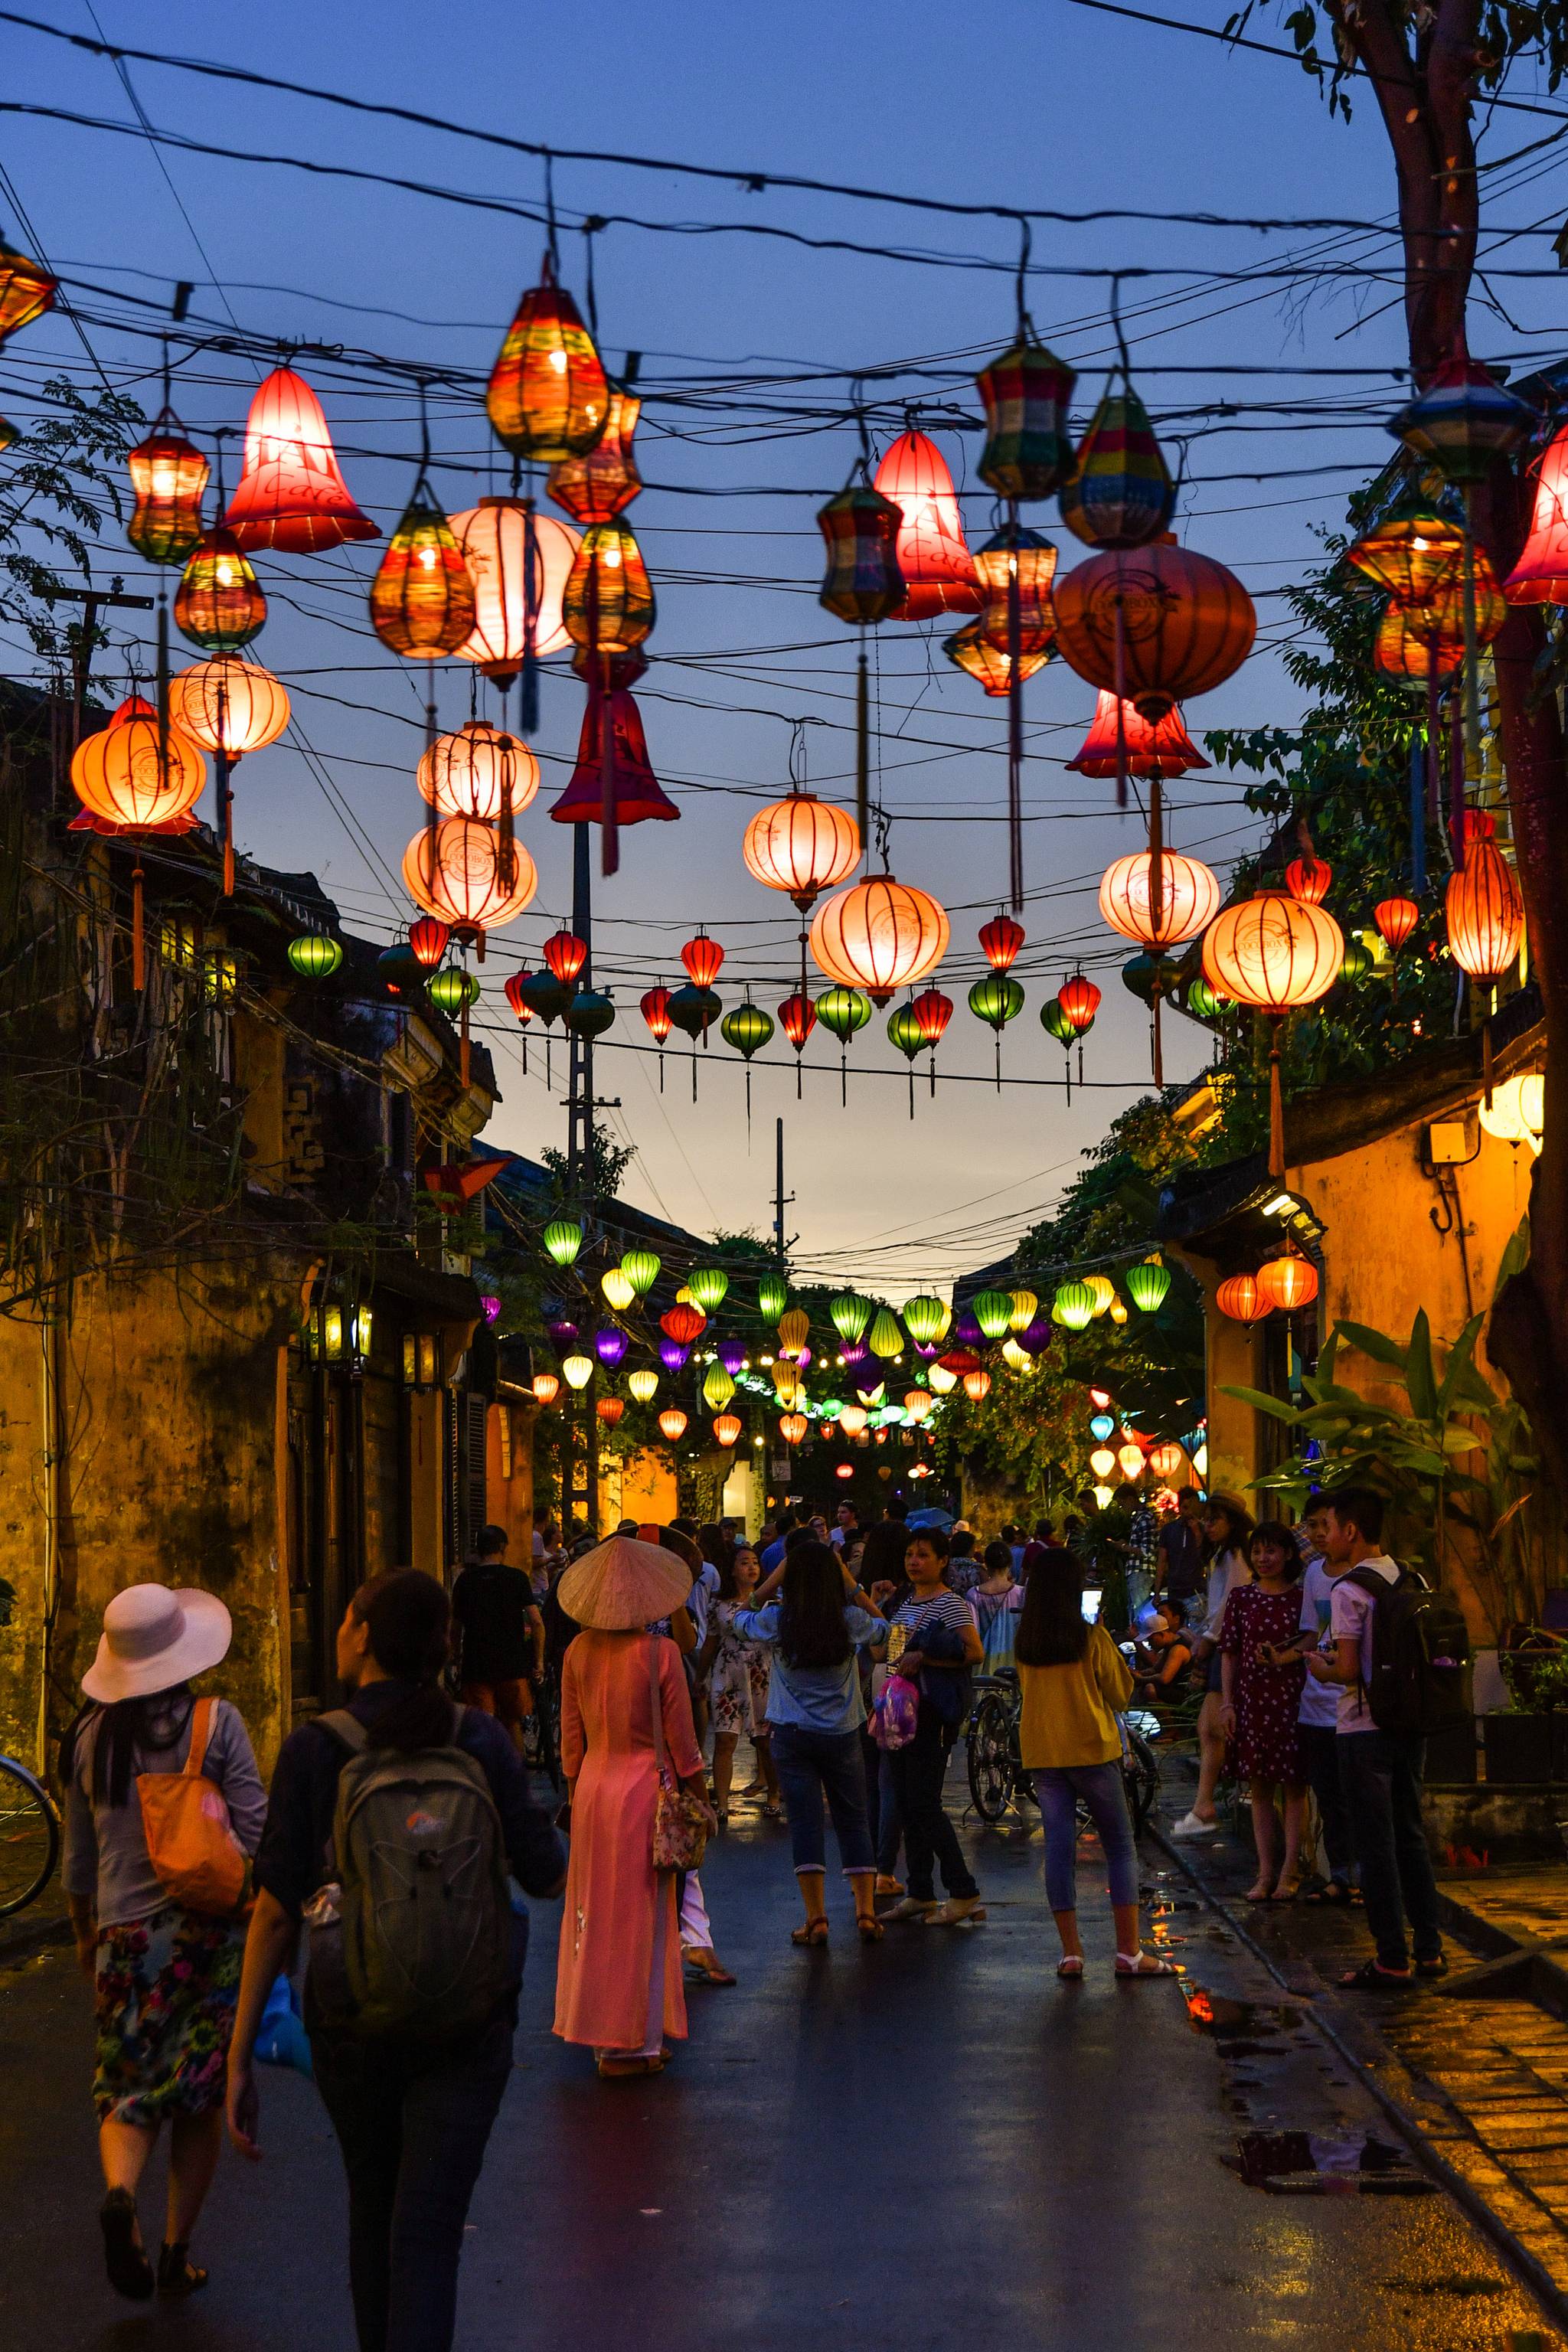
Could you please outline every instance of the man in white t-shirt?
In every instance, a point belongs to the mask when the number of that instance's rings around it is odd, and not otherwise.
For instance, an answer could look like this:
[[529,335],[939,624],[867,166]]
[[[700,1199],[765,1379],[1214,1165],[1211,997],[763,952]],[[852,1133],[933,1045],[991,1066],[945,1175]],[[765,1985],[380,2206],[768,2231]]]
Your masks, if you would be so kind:
[[1438,1923],[1437,1893],[1421,1812],[1426,1741],[1418,1735],[1382,1730],[1373,1722],[1366,1701],[1373,1664],[1375,1579],[1392,1588],[1401,1580],[1400,1565],[1382,1550],[1384,1500],[1370,1489],[1346,1486],[1322,1498],[1324,1561],[1333,1574],[1330,1626],[1331,1654],[1312,1652],[1307,1658],[1309,1674],[1321,1683],[1338,1686],[1337,1746],[1367,1920],[1377,1947],[1373,1957],[1339,1979],[1348,1989],[1408,1986],[1414,1974],[1430,1979],[1447,1974]]
[[[1307,1894],[1306,1900],[1343,1905],[1350,1902],[1353,1848],[1340,1775],[1337,1723],[1340,1692],[1335,1685],[1307,1674],[1297,1718],[1299,1751],[1318,1806],[1329,1873],[1327,1881]],[[1305,1564],[1301,1586],[1300,1640],[1294,1649],[1278,1653],[1281,1664],[1293,1656],[1331,1653],[1331,1610],[1336,1575],[1323,1558],[1327,1512],[1320,1498],[1305,1515],[1300,1535]]]

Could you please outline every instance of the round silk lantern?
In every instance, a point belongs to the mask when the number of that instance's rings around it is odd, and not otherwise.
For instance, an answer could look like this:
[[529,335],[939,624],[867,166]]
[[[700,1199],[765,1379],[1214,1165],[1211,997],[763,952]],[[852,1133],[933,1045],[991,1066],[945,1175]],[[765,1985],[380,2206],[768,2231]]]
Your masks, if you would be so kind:
[[993,972],[1005,973],[1010,970],[1026,941],[1026,936],[1023,926],[1005,914],[1000,912],[979,929],[978,940]]
[[866,992],[877,1005],[886,1005],[900,988],[914,984],[934,969],[947,948],[951,929],[946,912],[930,893],[898,882],[890,874],[882,874],[836,894],[818,907],[810,929],[810,949],[816,964],[832,982]]
[[1223,1280],[1215,1288],[1215,1303],[1219,1311],[1230,1318],[1249,1325],[1261,1319],[1271,1310],[1268,1301],[1260,1297],[1257,1279],[1252,1274],[1245,1272]]
[[289,719],[290,699],[281,683],[263,667],[232,656],[220,656],[175,674],[169,682],[170,717],[181,732],[212,754],[221,753],[231,761],[268,747],[281,735]]
[[742,856],[749,870],[763,886],[789,896],[803,914],[808,913],[819,894],[839,883],[852,871],[860,856],[859,832],[849,814],[798,788],[785,798],[764,806],[748,824],[742,840]]
[[1123,694],[1152,723],[1164,717],[1174,702],[1211,690],[1230,677],[1244,662],[1256,635],[1256,613],[1245,587],[1224,564],[1163,539],[1134,551],[1109,551],[1086,562],[1056,583],[1057,646],[1071,667],[1098,688]]
[[164,734],[153,704],[134,693],[119,705],[107,727],[83,738],[71,758],[70,781],[82,810],[71,827],[106,835],[184,833],[195,827],[193,810],[205,782],[205,763],[199,750],[172,722]]
[[420,760],[416,776],[421,794],[442,815],[458,815],[492,822],[508,811],[514,815],[529,806],[539,790],[540,768],[532,752],[521,740],[485,721],[474,719],[454,732],[437,737]]
[[538,890],[538,873],[530,853],[520,843],[512,845],[510,877],[507,877],[497,832],[476,819],[455,815],[421,828],[409,843],[401,864],[405,884],[416,903],[460,936],[473,937],[512,922],[529,905]]
[[[449,517],[449,526],[472,583],[475,604],[474,629],[456,651],[505,691],[524,667],[531,619],[534,656],[542,659],[569,642],[561,613],[565,586],[581,543],[578,533],[552,517],[536,513],[531,500],[491,496]],[[530,595],[530,553],[533,583]]]
[[895,542],[896,562],[906,588],[905,601],[895,617],[914,622],[944,612],[976,612],[983,602],[951,473],[935,443],[911,428],[892,442],[877,468],[873,488],[900,510]]
[[1320,1286],[1317,1270],[1306,1258],[1291,1251],[1265,1262],[1258,1270],[1256,1278],[1258,1295],[1268,1309],[1291,1313],[1310,1303],[1317,1297]]
[[1152,907],[1152,860],[1149,852],[1134,853],[1116,861],[1103,876],[1098,898],[1101,917],[1116,932],[1154,950],[1183,943],[1205,929],[1218,908],[1221,894],[1217,878],[1205,864],[1167,849],[1161,856],[1161,904],[1157,921]]
[[1220,997],[1265,1013],[1271,1018],[1269,1173],[1277,1181],[1283,1181],[1285,1168],[1279,1024],[1286,1013],[1321,1000],[1340,976],[1345,951],[1343,936],[1333,918],[1321,907],[1306,903],[1279,890],[1267,888],[1223,911],[1205,935],[1202,952],[1204,975]]

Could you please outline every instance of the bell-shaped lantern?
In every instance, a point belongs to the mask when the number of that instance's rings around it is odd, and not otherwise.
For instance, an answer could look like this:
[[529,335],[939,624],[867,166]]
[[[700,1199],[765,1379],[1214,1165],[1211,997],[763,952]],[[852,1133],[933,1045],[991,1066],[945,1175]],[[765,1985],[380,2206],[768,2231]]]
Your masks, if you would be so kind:
[[516,816],[532,802],[540,786],[540,766],[531,749],[520,739],[483,720],[472,719],[457,731],[437,737],[420,760],[416,776],[422,797],[442,815],[457,814],[493,822],[506,815]]
[[203,537],[202,498],[211,471],[205,457],[188,439],[173,411],[166,404],[145,438],[129,452],[127,463],[135,499],[134,509],[125,530],[129,542],[148,562],[182,565]]
[[875,471],[874,488],[900,509],[896,540],[896,559],[907,595],[896,617],[914,622],[944,611],[976,612],[982,601],[951,472],[934,441],[912,428],[898,437],[889,446]]
[[817,520],[827,551],[827,568],[817,601],[828,611],[850,625],[871,625],[891,617],[904,605],[906,589],[896,551],[902,516],[900,509],[865,480],[852,482],[818,511]]
[[[476,618],[471,635],[457,649],[458,657],[471,661],[504,693],[524,667],[531,618],[534,657],[544,657],[569,642],[562,615],[563,596],[580,543],[578,533],[554,518],[536,513],[531,500],[492,496],[448,518],[451,530],[473,584]],[[530,556],[533,581],[530,594]]]
[[474,585],[443,510],[436,501],[422,469],[408,504],[392,537],[371,586],[369,604],[372,625],[387,648],[405,658],[429,661],[455,654],[473,631],[477,618]]
[[[984,619],[971,622],[942,642],[944,656],[981,684],[987,697],[1001,698],[1010,694],[1013,679],[1013,665],[1006,652],[998,650],[985,634]],[[1045,667],[1049,657],[1048,649],[1021,652],[1017,666],[1020,684]]]
[[487,410],[496,436],[519,458],[554,466],[592,450],[608,426],[610,387],[593,340],[570,294],[555,283],[552,256],[546,254],[540,285],[524,294],[492,372],[487,393]]
[[652,769],[638,707],[629,690],[614,690],[608,693],[589,692],[582,723],[576,763],[565,790],[549,811],[552,820],[568,824],[605,823],[604,730],[607,717],[616,825],[633,824],[647,819],[677,821],[680,813],[665,793]]
[[510,876],[497,830],[475,819],[454,815],[421,828],[408,845],[401,865],[405,884],[415,902],[464,940],[512,922],[531,902],[539,883],[532,857],[520,843],[511,845]]
[[201,752],[174,724],[161,729],[157,709],[142,697],[133,693],[118,707],[107,727],[84,738],[71,758],[70,782],[82,808],[72,827],[109,835],[126,834],[176,834],[191,831],[196,823],[192,812],[205,782],[205,763]]
[[286,553],[321,552],[344,542],[379,537],[380,528],[358,509],[343,480],[321,405],[310,385],[292,370],[279,367],[267,377],[254,394],[247,416],[243,472],[224,520],[242,548],[269,547]]
[[[1174,705],[1155,723],[1144,719],[1130,700],[1121,704],[1120,740],[1125,744],[1127,774],[1142,778],[1177,775],[1210,765],[1190,740],[1180,709]],[[1099,693],[1094,719],[1078,754],[1066,763],[1068,769],[1090,777],[1108,778],[1117,775],[1119,736],[1117,696],[1103,688]]]
[[1503,583],[1503,593],[1510,604],[1568,603],[1568,426],[1563,426],[1543,452],[1539,466],[1531,529],[1520,559]]
[[604,431],[595,445],[584,454],[564,459],[552,467],[547,485],[549,495],[584,528],[610,520],[640,494],[643,486],[631,446],[642,403],[631,391],[612,388],[608,394],[608,411]]
[[206,531],[188,557],[172,609],[177,628],[189,641],[208,653],[233,652],[258,635],[267,618],[268,604],[254,571],[233,532],[222,525]]
[[58,289],[58,280],[49,271],[0,239],[0,344],[52,306]]
[[646,564],[635,536],[626,525],[614,520],[591,527],[584,535],[565,585],[563,605],[563,625],[574,643],[591,656],[612,656],[632,651],[649,635],[657,616],[656,600]]
[[1146,409],[1128,381],[1121,391],[1103,397],[1079,446],[1072,473],[1061,488],[1059,505],[1063,520],[1079,540],[1095,548],[1131,548],[1145,544],[1167,527],[1176,494]]
[[1019,341],[975,378],[986,413],[987,436],[977,470],[981,478],[1002,498],[1022,501],[1044,499],[1058,488],[1074,462],[1066,411],[1076,379],[1075,372],[1040,342],[1027,320],[1022,321]]

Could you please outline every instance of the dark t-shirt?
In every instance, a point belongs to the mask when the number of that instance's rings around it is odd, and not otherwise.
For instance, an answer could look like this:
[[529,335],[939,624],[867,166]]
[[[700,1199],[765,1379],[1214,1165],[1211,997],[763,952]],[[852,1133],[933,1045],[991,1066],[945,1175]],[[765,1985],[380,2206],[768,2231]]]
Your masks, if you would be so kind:
[[[254,1867],[254,1884],[269,1891],[294,1918],[330,1874],[327,1860],[341,1772],[350,1751],[329,1731],[311,1722],[292,1732],[283,1745],[273,1774],[267,1818]],[[456,1744],[481,1764],[497,1806],[511,1871],[527,1894],[543,1896],[556,1885],[565,1866],[565,1852],[546,1814],[533,1803],[521,1759],[508,1732],[496,1719],[468,1707],[463,1710]],[[351,1699],[351,1712],[371,1730],[382,1710],[408,1695],[409,1685],[391,1679],[372,1684]]]
[[489,1560],[467,1565],[456,1579],[451,1596],[452,1619],[460,1641],[460,1680],[487,1685],[517,1678],[532,1667],[533,1645],[528,1614],[536,1605],[530,1579],[524,1571],[500,1561]]
[[1201,1591],[1204,1582],[1201,1557],[1201,1538],[1197,1528],[1180,1516],[1163,1528],[1158,1540],[1158,1549],[1166,1566],[1163,1588],[1173,1601],[1184,1601]]

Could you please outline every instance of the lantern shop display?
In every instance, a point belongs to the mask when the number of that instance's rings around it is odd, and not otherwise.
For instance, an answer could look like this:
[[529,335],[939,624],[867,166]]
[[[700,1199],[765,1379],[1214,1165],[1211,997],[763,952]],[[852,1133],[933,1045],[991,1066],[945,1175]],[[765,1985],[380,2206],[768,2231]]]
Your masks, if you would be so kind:
[[550,497],[584,528],[614,519],[640,494],[643,486],[631,445],[641,409],[641,399],[632,391],[609,387],[605,425],[596,443],[584,453],[560,460],[552,468],[546,484]]
[[977,468],[979,478],[1003,499],[1035,502],[1052,495],[1073,467],[1074,456],[1068,433],[1067,411],[1076,380],[1075,372],[1040,342],[1026,315],[1020,318],[1018,341],[974,379],[985,411],[986,438]]
[[1130,549],[1144,545],[1167,528],[1176,494],[1145,406],[1126,379],[1121,392],[1105,394],[1079,445],[1072,470],[1060,490],[1059,505],[1062,520],[1081,541],[1099,549]]
[[509,878],[497,831],[476,819],[455,815],[422,828],[408,844],[401,865],[405,884],[416,904],[461,937],[475,937],[510,923],[525,910],[537,892],[538,876],[532,858],[521,844],[512,844]]
[[165,404],[145,439],[131,450],[126,460],[136,503],[125,532],[130,544],[147,561],[159,565],[184,564],[203,536],[202,499],[211,471],[206,458],[189,440],[174,411]]
[[252,398],[247,422],[243,472],[224,520],[241,549],[271,548],[280,552],[317,553],[347,542],[380,537],[380,529],[358,509],[344,482],[320,400],[307,382],[289,368],[278,368],[265,379]]
[[1180,708],[1174,705],[1155,723],[1144,719],[1130,700],[1120,703],[1114,692],[1100,690],[1094,719],[1076,756],[1066,763],[1069,770],[1095,778],[1114,777],[1121,772],[1132,777],[1173,776],[1210,765],[1191,740]]
[[860,835],[850,814],[797,787],[786,797],[765,806],[747,824],[741,850],[749,871],[765,887],[787,895],[803,915],[808,913],[819,895],[845,879],[860,858]]
[[976,612],[983,602],[951,473],[937,446],[925,435],[910,428],[892,442],[877,468],[872,488],[900,509],[894,556],[907,593],[896,617],[910,621],[926,620],[942,612]]
[[458,657],[472,662],[504,692],[525,667],[530,657],[542,659],[569,642],[562,614],[565,587],[581,543],[578,532],[552,517],[537,513],[531,499],[489,497],[448,518],[450,530],[468,572],[474,592],[475,615],[472,632],[457,649]]
[[255,637],[266,624],[268,603],[250,563],[231,530],[220,526],[206,531],[188,556],[173,605],[174,621],[183,635],[206,653],[233,652]]
[[1249,653],[1256,632],[1256,611],[1243,584],[1222,563],[1164,539],[1133,551],[1110,551],[1090,558],[1058,582],[1055,591],[1058,648],[1071,667],[1096,688],[1128,698],[1151,723],[1163,718],[1174,703],[1211,690],[1233,675]]
[[417,763],[416,780],[421,795],[441,815],[459,815],[489,822],[522,812],[538,794],[540,764],[522,740],[480,719],[472,719],[454,732],[437,737]]
[[865,991],[874,1003],[885,1006],[898,989],[913,984],[932,971],[949,945],[950,925],[945,910],[930,893],[900,883],[886,872],[834,895],[818,907],[810,929],[811,954],[828,979],[845,987]]
[[1509,604],[1568,604],[1568,426],[1564,426],[1551,441],[1539,460],[1531,527],[1519,560],[1502,584]]
[[1286,1013],[1321,1000],[1340,976],[1346,950],[1341,928],[1323,908],[1299,900],[1281,890],[1266,888],[1224,910],[1205,935],[1202,952],[1204,976],[1220,997],[1266,1013],[1271,1019],[1270,1071],[1270,1176],[1282,1181],[1285,1168],[1279,1024]]
[[523,295],[491,373],[487,392],[486,409],[497,437],[520,459],[553,466],[592,451],[608,428],[610,394],[607,378],[592,338],[570,294],[555,282],[553,257],[546,254],[540,284]]
[[456,654],[475,626],[476,604],[473,583],[445,515],[421,471],[409,501],[393,534],[370,588],[369,610],[375,634],[389,649],[403,658],[431,661]]

